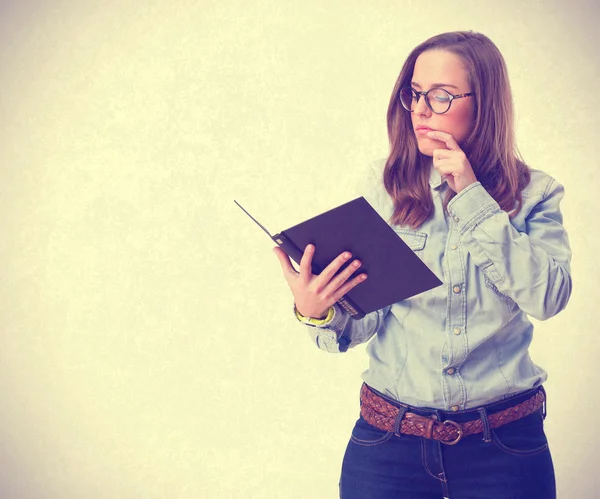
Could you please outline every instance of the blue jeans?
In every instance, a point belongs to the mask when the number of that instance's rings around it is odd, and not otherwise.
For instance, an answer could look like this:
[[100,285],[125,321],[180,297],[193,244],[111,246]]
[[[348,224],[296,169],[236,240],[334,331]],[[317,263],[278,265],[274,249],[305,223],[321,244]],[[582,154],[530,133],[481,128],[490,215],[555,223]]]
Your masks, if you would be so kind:
[[[453,499],[555,499],[556,495],[553,465],[543,427],[544,408],[530,415],[487,432],[464,437],[455,445],[447,445],[439,441],[404,434],[399,437],[392,432],[383,431],[370,425],[361,417],[356,422],[344,457],[340,482],[340,498],[345,499]],[[477,409],[458,412],[449,412],[431,409],[421,409],[401,404],[385,398],[398,407],[407,407],[408,411],[429,417],[435,414],[440,421],[449,420],[464,422],[484,417]],[[485,406],[488,415],[524,401],[543,388],[539,387],[502,401]]]

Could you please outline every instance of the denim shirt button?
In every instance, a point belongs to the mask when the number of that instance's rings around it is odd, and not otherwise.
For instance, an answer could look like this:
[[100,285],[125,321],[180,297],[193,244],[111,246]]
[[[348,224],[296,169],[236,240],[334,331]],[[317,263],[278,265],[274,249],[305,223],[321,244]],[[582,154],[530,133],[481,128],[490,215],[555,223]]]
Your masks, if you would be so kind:
[[456,335],[460,335],[461,333],[461,329],[457,327],[453,329],[453,334]]
[[454,243],[451,247],[452,250],[456,250],[458,246],[455,244]]
[[457,412],[459,410],[459,406],[457,405],[455,405],[450,408],[453,412]]
[[457,294],[461,292],[461,287],[459,286],[454,286],[453,288],[453,292]]

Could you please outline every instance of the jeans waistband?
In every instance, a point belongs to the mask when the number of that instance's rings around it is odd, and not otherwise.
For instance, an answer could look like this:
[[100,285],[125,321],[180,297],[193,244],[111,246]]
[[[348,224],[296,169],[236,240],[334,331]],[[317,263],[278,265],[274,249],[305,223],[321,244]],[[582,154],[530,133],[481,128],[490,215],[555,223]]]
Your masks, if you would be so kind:
[[450,419],[459,422],[463,421],[468,421],[480,418],[480,409],[485,408],[487,414],[492,414],[516,405],[534,396],[541,391],[546,393],[542,385],[519,393],[504,399],[472,408],[460,411],[449,411],[432,408],[412,406],[393,399],[385,395],[364,383],[370,390],[386,400],[391,404],[399,408],[403,407],[407,408],[407,412],[410,412],[427,417],[435,414],[440,421]]

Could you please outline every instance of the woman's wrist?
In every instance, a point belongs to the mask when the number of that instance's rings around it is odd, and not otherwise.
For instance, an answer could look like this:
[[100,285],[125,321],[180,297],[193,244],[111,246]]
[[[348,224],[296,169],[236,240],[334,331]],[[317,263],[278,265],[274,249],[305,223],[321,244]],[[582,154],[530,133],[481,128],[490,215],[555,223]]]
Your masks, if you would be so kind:
[[294,303],[294,309],[297,319],[302,322],[308,324],[317,325],[321,325],[330,322],[333,318],[335,312],[333,306],[329,308],[329,309],[325,315],[321,317],[314,317],[306,316],[299,312]]

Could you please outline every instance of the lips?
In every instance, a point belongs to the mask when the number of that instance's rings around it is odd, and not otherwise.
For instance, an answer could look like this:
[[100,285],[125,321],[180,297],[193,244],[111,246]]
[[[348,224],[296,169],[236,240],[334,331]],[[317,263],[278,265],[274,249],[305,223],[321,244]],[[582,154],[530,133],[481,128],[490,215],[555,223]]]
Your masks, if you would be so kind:
[[430,132],[434,130],[430,128],[423,125],[420,125],[415,128],[415,132],[417,136],[420,136],[424,138],[430,138],[426,135]]

